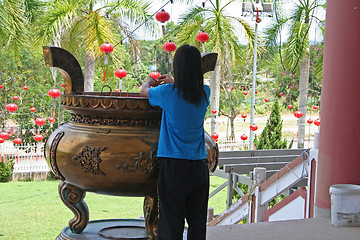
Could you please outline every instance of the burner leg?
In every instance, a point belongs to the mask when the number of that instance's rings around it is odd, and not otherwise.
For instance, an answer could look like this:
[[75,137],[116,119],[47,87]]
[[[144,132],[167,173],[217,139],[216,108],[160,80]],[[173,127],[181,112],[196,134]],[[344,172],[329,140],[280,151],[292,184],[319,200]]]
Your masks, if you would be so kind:
[[71,210],[72,210],[75,215],[69,222],[69,227],[72,232],[79,234],[85,229],[89,221],[89,213],[87,205],[83,200],[86,194],[85,191],[75,186],[65,182],[61,181],[59,185],[59,194],[64,204]]
[[158,213],[158,197],[156,192],[153,193],[146,196],[145,196],[143,209],[144,209],[145,224],[146,232],[147,235],[150,240],[154,240],[157,239],[157,233]]

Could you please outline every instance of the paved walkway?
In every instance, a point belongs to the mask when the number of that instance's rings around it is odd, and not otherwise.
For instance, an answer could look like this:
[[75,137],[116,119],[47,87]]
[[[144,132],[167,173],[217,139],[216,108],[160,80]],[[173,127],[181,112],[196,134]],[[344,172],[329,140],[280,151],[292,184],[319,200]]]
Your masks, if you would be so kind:
[[314,219],[294,220],[288,221],[268,222],[222,226],[209,227],[207,233],[207,240],[360,240],[360,227],[339,227],[332,225],[330,219],[320,218],[312,218]]

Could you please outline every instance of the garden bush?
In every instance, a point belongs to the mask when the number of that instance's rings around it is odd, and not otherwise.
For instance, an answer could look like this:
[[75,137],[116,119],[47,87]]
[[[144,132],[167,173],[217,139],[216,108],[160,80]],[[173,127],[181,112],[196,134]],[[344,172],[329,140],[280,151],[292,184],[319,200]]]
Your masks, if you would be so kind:
[[13,172],[14,161],[12,159],[6,160],[5,159],[2,161],[0,161],[0,182],[9,182]]

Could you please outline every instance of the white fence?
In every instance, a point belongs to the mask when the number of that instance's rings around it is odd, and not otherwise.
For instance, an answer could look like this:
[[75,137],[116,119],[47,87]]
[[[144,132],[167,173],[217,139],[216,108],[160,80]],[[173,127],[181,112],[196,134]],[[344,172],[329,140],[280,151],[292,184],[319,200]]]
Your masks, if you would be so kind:
[[44,146],[43,143],[31,144],[23,144],[14,146],[11,142],[6,142],[1,144],[0,145],[0,153],[1,159],[5,160],[11,159],[15,161],[13,172],[14,175],[19,174],[29,174],[30,179],[32,178],[32,174],[37,173],[44,172],[46,173],[50,171],[49,167],[45,159],[43,149]]

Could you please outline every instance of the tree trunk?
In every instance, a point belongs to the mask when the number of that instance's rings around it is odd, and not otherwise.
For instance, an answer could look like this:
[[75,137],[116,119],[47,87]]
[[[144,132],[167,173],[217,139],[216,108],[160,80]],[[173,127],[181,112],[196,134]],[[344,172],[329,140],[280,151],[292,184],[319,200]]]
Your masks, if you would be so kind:
[[309,76],[310,60],[310,56],[309,49],[306,49],[306,54],[304,58],[300,63],[300,69],[299,90],[299,110],[303,113],[303,117],[299,118],[298,125],[298,135],[299,133],[298,142],[298,148],[304,148],[305,130],[306,122],[307,102],[308,88]]
[[211,114],[211,134],[216,133],[218,128],[217,120],[219,109],[220,86],[221,66],[219,57],[218,57],[215,68],[211,75],[211,79],[210,86],[211,84],[210,106],[211,110],[216,108],[216,114]]
[[236,116],[235,117],[231,116],[230,121],[231,130],[231,134],[229,138],[231,139],[235,139],[235,129],[234,124]]
[[95,56],[93,52],[91,51],[87,51],[85,59],[84,81],[84,91],[87,92],[93,92],[94,90],[94,80],[95,62]]

